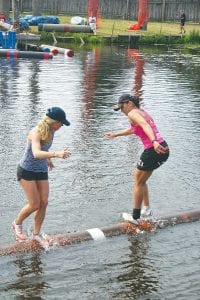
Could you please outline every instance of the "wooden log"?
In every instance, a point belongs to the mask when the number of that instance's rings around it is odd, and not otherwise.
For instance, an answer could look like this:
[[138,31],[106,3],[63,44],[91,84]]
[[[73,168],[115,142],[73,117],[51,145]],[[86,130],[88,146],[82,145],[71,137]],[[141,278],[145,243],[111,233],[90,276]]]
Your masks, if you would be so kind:
[[0,57],[3,57],[9,59],[27,58],[34,59],[52,59],[54,54],[45,52],[27,51],[10,50],[8,49],[0,49]]
[[93,32],[90,27],[89,25],[80,25],[62,24],[39,24],[38,27],[38,31],[53,32],[65,32],[78,33],[82,32],[83,33],[91,33]]
[[[136,235],[143,231],[150,232],[167,227],[168,226],[172,226],[183,223],[188,223],[198,221],[200,220],[200,211],[192,211],[190,212],[184,212],[176,215],[166,216],[160,217],[150,221],[146,220],[142,220],[139,222],[139,226],[129,222],[124,222],[108,226],[101,229],[97,228],[94,228],[79,232],[66,233],[58,235],[50,236],[47,239],[49,242],[50,247],[61,246],[71,245],[80,243],[92,240],[102,240],[107,237],[111,237],[126,234],[132,235]],[[24,242],[17,242],[13,244],[5,246],[0,246],[0,256],[13,255],[23,253],[27,253],[38,252],[43,250],[39,243],[31,239]]]

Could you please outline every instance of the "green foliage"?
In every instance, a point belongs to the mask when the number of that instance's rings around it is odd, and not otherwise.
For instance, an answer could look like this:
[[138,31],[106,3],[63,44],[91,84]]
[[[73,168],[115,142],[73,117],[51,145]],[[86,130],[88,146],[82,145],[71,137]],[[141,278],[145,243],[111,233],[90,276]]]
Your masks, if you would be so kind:
[[96,44],[101,44],[103,43],[103,39],[102,37],[91,34],[83,33],[75,33],[70,35],[72,36],[70,37],[73,37],[75,43],[79,43],[80,44],[81,39],[84,43],[89,44],[87,43]]
[[173,36],[169,34],[169,35],[160,34],[152,35],[149,34],[149,35],[140,36],[140,38],[139,43],[142,44],[148,45],[159,44],[167,45],[168,44],[181,44],[185,43],[185,38],[181,36]]
[[140,36],[140,38],[139,43],[146,44],[166,44],[167,42],[167,37],[165,35],[161,34],[157,34],[155,35],[148,35]]
[[47,32],[41,32],[41,41],[47,43],[51,43],[49,44],[53,43],[53,37],[51,33]]
[[200,42],[200,31],[196,30],[194,30],[188,34],[184,36],[184,42],[190,44],[199,44]]
[[155,36],[153,35],[143,35],[145,36],[140,36],[140,40],[139,38],[141,44],[154,44],[155,42]]
[[[59,38],[64,38],[63,41],[63,43],[65,38],[67,42],[70,41],[76,44],[79,44],[79,46],[81,42],[84,42],[86,44],[94,44],[92,45],[103,44],[104,42],[104,41],[103,37],[85,33],[58,33],[56,34],[56,38],[59,42]],[[53,42],[53,38],[51,33],[47,32],[41,32],[41,41],[45,43],[49,43],[52,44]]]
[[93,36],[90,36],[89,43],[96,44],[100,44],[104,43],[104,40],[102,39],[103,38],[95,35],[91,35]]

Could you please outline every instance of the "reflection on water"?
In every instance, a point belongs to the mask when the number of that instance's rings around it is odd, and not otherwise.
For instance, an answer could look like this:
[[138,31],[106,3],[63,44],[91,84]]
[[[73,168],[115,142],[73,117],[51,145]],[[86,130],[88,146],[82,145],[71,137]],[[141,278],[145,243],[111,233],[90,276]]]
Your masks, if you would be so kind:
[[30,67],[31,71],[32,69],[31,75],[29,81],[29,90],[30,100],[33,106],[33,111],[35,111],[34,107],[36,103],[37,105],[40,99],[40,83],[39,85],[40,74],[41,70],[40,69],[39,63],[36,61],[37,62],[32,62],[29,67]]
[[7,291],[11,295],[15,295],[17,299],[28,299],[34,297],[34,299],[43,299],[43,295],[45,291],[48,287],[48,285],[45,281],[43,270],[43,266],[39,255],[33,255],[23,258],[20,254],[16,259],[12,261],[13,267],[15,271],[11,282],[7,284],[0,288],[0,292],[4,292],[4,295]]
[[1,91],[0,97],[1,101],[0,102],[1,108],[7,107],[10,105],[12,97],[12,94],[15,89],[16,85],[16,81],[18,80],[19,76],[19,66],[18,62],[13,61],[9,61],[2,59],[0,61],[0,71],[1,79],[0,83]]
[[113,294],[113,299],[138,299],[139,296],[144,295],[142,296],[157,292],[158,286],[158,281],[159,281],[157,273],[154,269],[154,265],[151,261],[147,259],[149,248],[149,243],[148,245],[149,240],[148,236],[145,236],[137,238],[132,238],[130,246],[130,253],[126,260],[122,261],[122,265],[123,273],[117,277],[121,287],[117,293],[118,294]]
[[[124,115],[112,111],[111,107],[121,93],[127,92],[142,96],[143,105],[154,117],[160,130],[170,145],[171,156],[168,162],[153,175],[150,184],[150,195],[155,214],[166,215],[199,208],[199,194],[200,112],[198,71],[200,62],[198,56],[186,54],[179,50],[143,49],[145,50],[106,47],[88,51],[80,49],[73,58],[56,57],[51,61],[38,61],[22,60],[14,61],[0,60],[0,109],[0,150],[1,178],[0,245],[13,243],[10,225],[14,217],[24,203],[24,196],[16,181],[15,175],[16,167],[24,148],[27,132],[38,120],[49,106],[62,106],[67,112],[67,116],[71,122],[70,128],[64,128],[56,134],[52,151],[68,146],[72,153],[71,157],[66,161],[55,160],[55,170],[50,173],[50,197],[44,229],[47,233],[52,234],[103,226],[119,222],[121,213],[132,209],[132,172],[143,147],[136,137],[129,136],[111,141],[102,137],[104,133],[111,130],[119,130],[129,125]],[[100,244],[88,243],[67,248],[51,250],[49,254],[1,258],[0,291],[0,298],[25,297],[43,299],[57,299],[184,299],[198,299],[199,295],[199,250],[199,223],[191,225],[182,225],[164,230],[155,234],[141,236],[137,238],[117,237]],[[24,225],[27,230],[32,224],[31,217]],[[189,251],[191,255],[189,259],[184,259]]]
[[145,60],[143,54],[140,53],[139,49],[128,49],[128,57],[135,62],[134,77],[134,85],[132,91],[133,89],[133,95],[140,96],[142,95],[142,90],[143,80],[144,70]]

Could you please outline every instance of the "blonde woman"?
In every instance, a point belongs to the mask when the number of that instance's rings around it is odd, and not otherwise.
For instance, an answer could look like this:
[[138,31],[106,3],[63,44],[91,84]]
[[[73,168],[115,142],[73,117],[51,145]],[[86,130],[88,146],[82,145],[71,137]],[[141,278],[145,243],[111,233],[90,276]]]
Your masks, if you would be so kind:
[[54,133],[64,125],[69,126],[70,124],[66,117],[65,111],[58,107],[53,107],[48,109],[46,115],[29,133],[26,148],[17,170],[17,179],[22,187],[27,199],[27,203],[21,210],[12,225],[17,241],[25,241],[27,238],[22,228],[22,224],[25,219],[34,212],[34,220],[33,239],[37,240],[41,245],[44,248],[48,247],[48,242],[42,235],[40,232],[45,215],[48,202],[49,190],[48,173],[48,169],[51,170],[54,166],[51,158],[59,158],[63,159],[67,158],[70,154],[69,150],[65,148],[66,149],[56,152],[49,152],[49,148],[51,147],[54,137]]

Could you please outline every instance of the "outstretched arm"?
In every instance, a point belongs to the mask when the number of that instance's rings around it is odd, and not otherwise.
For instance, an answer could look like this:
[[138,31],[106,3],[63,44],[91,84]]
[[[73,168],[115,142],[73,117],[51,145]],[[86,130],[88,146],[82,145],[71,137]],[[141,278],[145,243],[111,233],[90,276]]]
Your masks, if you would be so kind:
[[133,133],[132,132],[131,128],[129,128],[118,132],[112,133],[113,132],[107,133],[105,133],[104,136],[108,138],[112,138],[116,137],[129,135]]
[[55,158],[55,157],[64,159],[68,157],[70,155],[70,151],[66,148],[63,148],[65,149],[61,151],[51,152],[41,150],[40,140],[41,140],[40,134],[37,129],[33,129],[31,133],[29,135],[29,139],[30,139],[32,144],[32,148],[33,156],[38,159],[46,159]]

